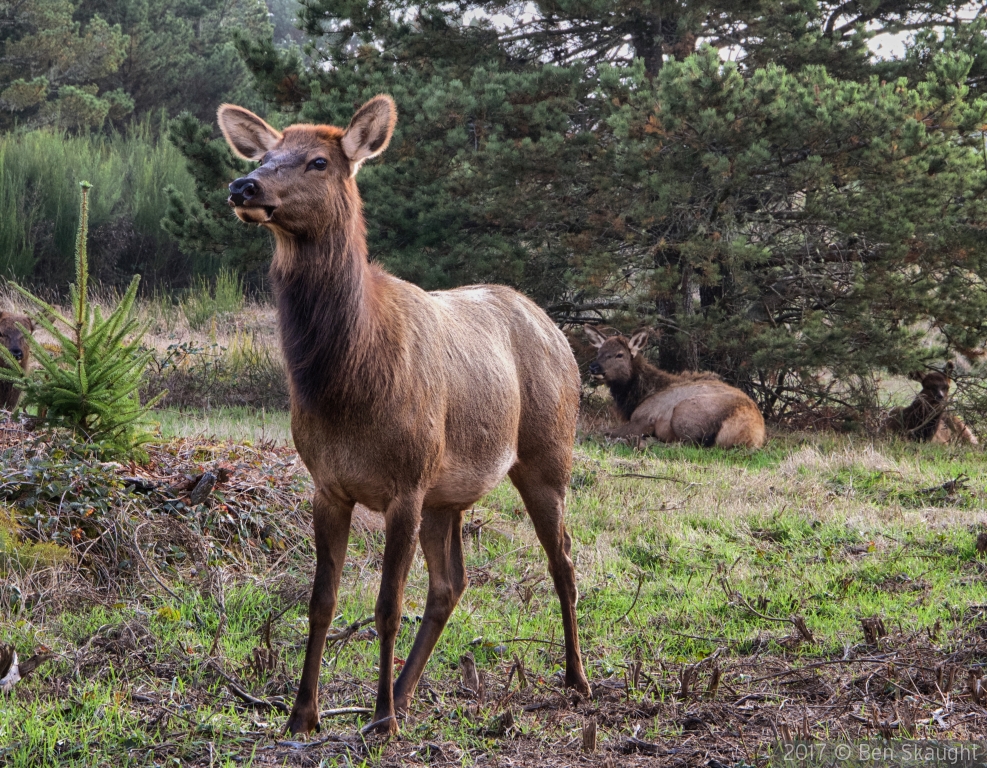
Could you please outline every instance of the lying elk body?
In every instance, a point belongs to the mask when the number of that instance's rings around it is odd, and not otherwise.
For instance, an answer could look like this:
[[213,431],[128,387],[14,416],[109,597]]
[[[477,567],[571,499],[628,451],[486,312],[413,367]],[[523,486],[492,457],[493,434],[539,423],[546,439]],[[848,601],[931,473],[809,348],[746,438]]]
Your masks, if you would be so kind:
[[629,339],[621,335],[608,338],[588,324],[584,329],[591,343],[598,350],[596,359],[590,366],[590,373],[604,378],[626,423],[607,434],[612,437],[630,437],[653,436],[663,442],[686,442],[711,447],[761,447],[765,441],[765,427],[763,417],[753,400],[740,390],[727,384],[713,373],[669,374],[646,362],[640,352],[649,338],[647,331],[641,331]]
[[942,444],[954,441],[972,444],[979,444],[977,438],[966,424],[958,417],[948,412],[949,391],[952,383],[950,377],[954,369],[952,363],[947,363],[944,372],[913,372],[909,377],[921,383],[921,390],[910,405],[904,408],[892,409],[889,420],[891,428],[912,440]]
[[[462,545],[463,512],[508,475],[520,493],[544,550],[561,604],[566,653],[566,685],[590,693],[580,656],[575,612],[577,593],[570,538],[563,523],[579,397],[578,369],[563,335],[536,305],[509,288],[486,285],[429,294],[368,262],[365,226],[355,176],[362,162],[385,151],[397,119],[391,97],[377,96],[360,108],[346,130],[330,126],[294,125],[281,133],[247,110],[224,104],[217,115],[226,140],[240,157],[262,162],[256,170],[230,184],[230,202],[240,220],[268,227],[276,241],[270,275],[277,299],[280,330],[289,378],[293,440],[316,485],[313,508],[317,562],[309,615],[309,637],[298,695],[286,727],[295,734],[319,728],[318,679],[326,635],[334,614],[354,503],[358,502],[383,514],[386,540],[375,621],[380,640],[380,674],[373,729],[397,732],[396,716],[406,711],[429,656],[467,584]],[[397,682],[393,682],[393,655],[406,581],[418,538],[428,566],[429,586],[425,612],[412,649]]]

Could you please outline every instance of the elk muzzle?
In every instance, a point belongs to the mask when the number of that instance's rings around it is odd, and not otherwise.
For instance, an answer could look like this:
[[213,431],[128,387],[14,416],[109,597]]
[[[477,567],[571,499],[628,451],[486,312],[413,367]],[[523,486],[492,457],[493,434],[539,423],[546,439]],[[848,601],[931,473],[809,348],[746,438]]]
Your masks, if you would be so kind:
[[238,207],[242,207],[249,201],[260,195],[260,188],[256,181],[248,176],[239,178],[229,184],[230,195],[229,200],[231,206]]
[[23,359],[23,350],[19,347],[13,347],[9,349],[9,350],[16,361],[21,362]]
[[601,365],[596,361],[594,361],[589,364],[588,369],[589,373],[594,376],[604,376],[604,371]]
[[279,208],[280,201],[263,188],[259,179],[252,174],[245,177],[238,178],[229,185],[230,194],[228,201],[238,218],[247,223],[264,224],[270,223],[275,211]]

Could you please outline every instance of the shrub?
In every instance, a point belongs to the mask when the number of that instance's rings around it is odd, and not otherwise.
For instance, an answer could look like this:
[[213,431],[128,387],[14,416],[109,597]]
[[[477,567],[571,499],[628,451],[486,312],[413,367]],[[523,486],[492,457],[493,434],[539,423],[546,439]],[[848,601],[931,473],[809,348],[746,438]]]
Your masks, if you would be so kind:
[[14,288],[42,310],[37,323],[58,340],[58,348],[53,352],[28,335],[28,343],[41,369],[25,376],[18,373],[13,356],[3,347],[0,352],[7,360],[10,370],[0,369],[0,376],[13,381],[24,391],[23,405],[36,407],[40,416],[50,425],[68,427],[96,447],[99,452],[130,454],[151,436],[147,428],[147,412],[165,393],[158,395],[142,407],[139,396],[141,378],[151,359],[151,352],[141,350],[146,326],[139,326],[133,312],[140,276],[135,276],[117,306],[104,319],[101,309],[90,304],[87,248],[89,183],[83,181],[75,258],[76,281],[70,288],[72,317],[67,317],[54,307],[20,286]]
[[214,318],[234,314],[242,309],[245,301],[245,290],[242,278],[230,270],[224,268],[219,271],[211,291],[208,281],[203,278],[198,278],[181,303],[182,310],[190,327],[194,330],[200,330]]
[[74,179],[89,178],[99,191],[98,199],[90,200],[89,225],[95,235],[89,264],[94,279],[104,283],[122,284],[139,271],[151,285],[170,285],[177,276],[214,272],[216,266],[211,256],[203,261],[180,254],[176,240],[161,228],[160,222],[166,207],[165,187],[173,187],[192,195],[194,182],[179,151],[160,133],[164,128],[149,119],[130,127],[125,134],[71,136],[51,129],[0,136],[0,276],[51,289],[62,286],[71,280],[78,210],[73,188]]
[[203,346],[188,341],[170,345],[164,354],[153,361],[144,385],[146,393],[167,389],[167,394],[161,402],[164,407],[208,408],[222,406],[244,406],[282,410],[289,408],[289,396],[286,377],[280,354],[277,350],[256,341],[254,335],[249,332],[238,332],[224,347],[215,341]]

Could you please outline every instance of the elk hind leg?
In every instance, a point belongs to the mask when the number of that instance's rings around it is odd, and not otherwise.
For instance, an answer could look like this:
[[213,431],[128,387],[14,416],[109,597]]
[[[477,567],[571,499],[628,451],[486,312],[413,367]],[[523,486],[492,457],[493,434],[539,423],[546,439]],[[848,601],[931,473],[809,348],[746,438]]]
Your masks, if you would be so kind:
[[464,560],[462,534],[463,510],[427,510],[423,515],[419,538],[427,564],[429,577],[429,588],[422,622],[404,668],[395,685],[395,708],[397,712],[406,712],[427,662],[447,622],[468,584]]
[[565,492],[568,485],[569,470],[568,462],[553,462],[549,457],[541,456],[535,461],[515,464],[508,474],[520,494],[548,559],[550,573],[560,600],[566,653],[566,669],[565,684],[586,695],[590,694],[589,683],[583,669],[579,644],[576,613],[578,595],[574,565],[571,559],[571,539],[564,525]]
[[306,733],[319,729],[318,686],[325,640],[334,615],[340,578],[345,558],[353,504],[341,501],[317,490],[313,502],[313,525],[317,560],[309,611],[309,633],[302,675],[296,700],[286,725],[286,730],[293,734]]

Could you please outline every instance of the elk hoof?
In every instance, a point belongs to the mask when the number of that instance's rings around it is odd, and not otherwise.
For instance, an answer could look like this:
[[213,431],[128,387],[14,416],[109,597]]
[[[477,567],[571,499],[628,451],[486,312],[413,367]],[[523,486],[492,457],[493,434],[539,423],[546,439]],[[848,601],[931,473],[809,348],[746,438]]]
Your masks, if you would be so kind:
[[591,697],[591,689],[588,681],[584,674],[580,673],[575,673],[571,675],[567,672],[565,684],[566,688],[570,688],[574,689],[581,694],[587,697]]
[[293,735],[306,734],[313,732],[320,732],[321,729],[319,720],[318,711],[314,707],[305,709],[294,708],[290,715],[286,725],[285,730]]

